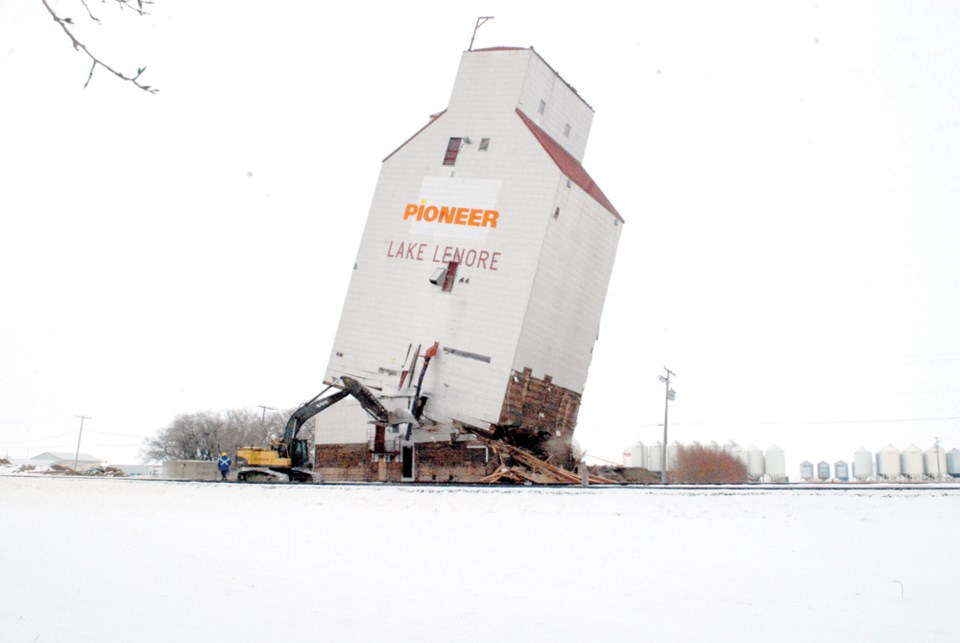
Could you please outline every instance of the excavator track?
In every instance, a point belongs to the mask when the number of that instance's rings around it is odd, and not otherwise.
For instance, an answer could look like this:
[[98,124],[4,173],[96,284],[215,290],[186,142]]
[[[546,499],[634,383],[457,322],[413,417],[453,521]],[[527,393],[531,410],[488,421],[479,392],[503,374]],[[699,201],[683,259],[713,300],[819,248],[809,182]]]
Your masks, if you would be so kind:
[[239,471],[237,477],[238,481],[249,482],[290,482],[290,476],[285,473],[262,467],[246,467]]

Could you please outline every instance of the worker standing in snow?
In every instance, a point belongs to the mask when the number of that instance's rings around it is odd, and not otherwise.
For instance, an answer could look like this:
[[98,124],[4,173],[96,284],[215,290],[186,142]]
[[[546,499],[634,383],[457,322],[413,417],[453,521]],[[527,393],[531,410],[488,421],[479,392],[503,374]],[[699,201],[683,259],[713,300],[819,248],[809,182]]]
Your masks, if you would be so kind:
[[227,474],[229,471],[232,463],[226,452],[222,452],[219,458],[218,463],[218,468],[221,474],[221,481],[225,481],[227,478]]

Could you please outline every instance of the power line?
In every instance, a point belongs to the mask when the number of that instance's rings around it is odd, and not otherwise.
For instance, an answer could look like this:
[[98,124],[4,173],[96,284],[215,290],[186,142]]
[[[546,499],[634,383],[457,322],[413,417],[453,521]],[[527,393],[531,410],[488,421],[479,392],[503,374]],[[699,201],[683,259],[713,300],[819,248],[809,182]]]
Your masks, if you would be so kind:
[[[947,416],[943,417],[911,418],[887,419],[834,420],[785,421],[717,422],[672,422],[672,426],[776,426],[831,425],[918,422],[947,421],[960,420],[960,416]],[[662,427],[663,423],[656,423],[636,424],[612,427],[600,427],[604,430],[625,430],[629,429]]]
[[95,433],[117,437],[126,437],[140,439],[145,439],[146,436],[108,432],[90,429],[87,429],[88,433],[90,432]]
[[841,420],[801,421],[752,422],[675,422],[674,424],[689,426],[731,426],[736,425],[745,426],[768,425],[814,425],[837,424],[861,424],[884,423],[916,422],[960,420],[960,416],[949,416],[945,417],[919,418],[881,419]]
[[35,442],[45,441],[60,437],[67,435],[72,435],[72,431],[67,432],[49,436],[24,440],[17,440],[13,441],[9,440],[4,440],[3,443],[6,444],[25,444]]

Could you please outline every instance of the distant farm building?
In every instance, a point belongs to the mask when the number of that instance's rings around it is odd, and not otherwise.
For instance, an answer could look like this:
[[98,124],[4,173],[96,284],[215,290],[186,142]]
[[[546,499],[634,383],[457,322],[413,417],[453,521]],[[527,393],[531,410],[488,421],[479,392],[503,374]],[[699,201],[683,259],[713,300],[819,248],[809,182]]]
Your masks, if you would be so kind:
[[40,454],[31,458],[31,463],[41,466],[48,466],[54,464],[62,465],[81,471],[104,464],[104,460],[98,458],[89,454],[83,453],[69,452],[49,451]]

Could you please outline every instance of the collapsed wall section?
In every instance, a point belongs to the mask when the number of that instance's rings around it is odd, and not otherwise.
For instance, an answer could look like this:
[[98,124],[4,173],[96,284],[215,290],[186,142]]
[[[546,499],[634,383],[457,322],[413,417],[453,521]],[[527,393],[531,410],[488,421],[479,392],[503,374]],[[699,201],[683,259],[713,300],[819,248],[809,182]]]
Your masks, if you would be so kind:
[[578,393],[554,384],[550,375],[540,378],[534,377],[530,368],[526,368],[521,371],[513,371],[503,404],[499,423],[504,426],[517,426],[539,434],[549,434],[553,441],[569,449],[572,439],[582,396]]

